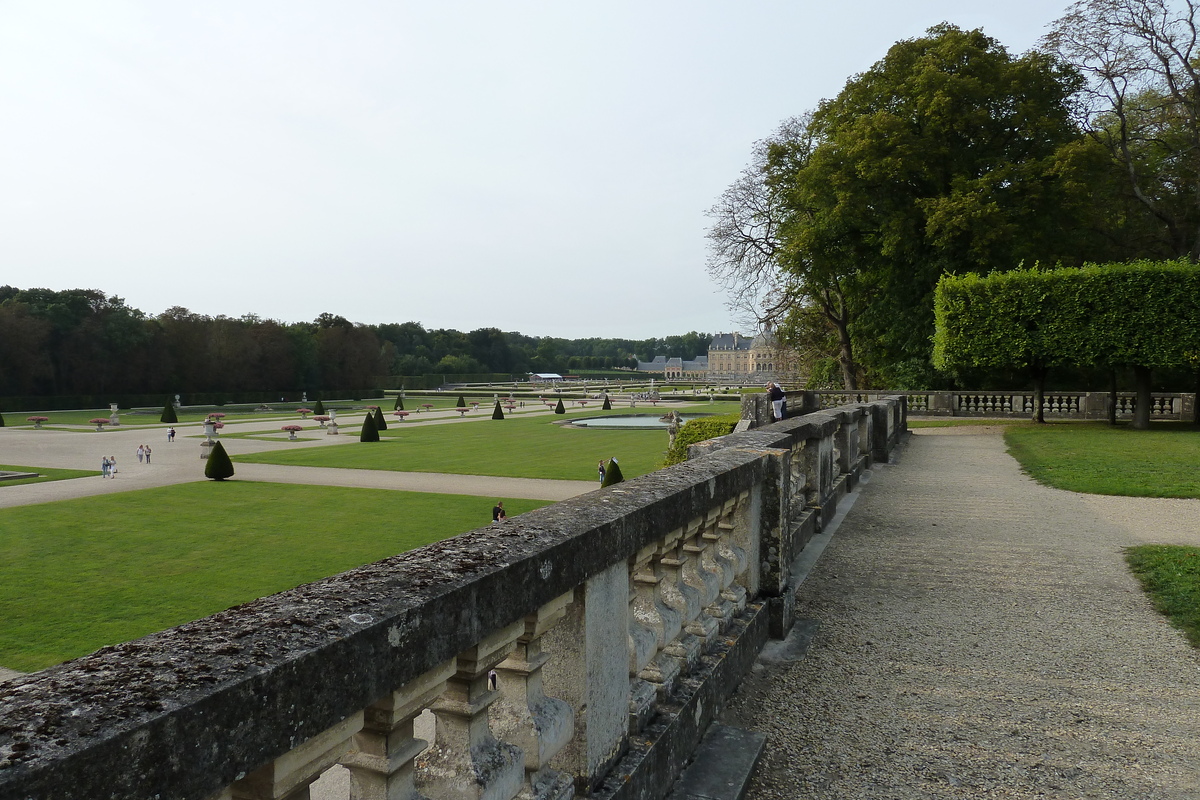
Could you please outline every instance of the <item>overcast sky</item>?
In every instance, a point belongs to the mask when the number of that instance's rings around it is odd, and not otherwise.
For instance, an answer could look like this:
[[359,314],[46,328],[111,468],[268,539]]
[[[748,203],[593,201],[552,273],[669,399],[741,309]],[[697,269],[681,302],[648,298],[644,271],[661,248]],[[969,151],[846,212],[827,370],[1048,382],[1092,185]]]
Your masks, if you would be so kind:
[[684,1],[527,2],[523,0],[329,3],[207,0],[203,3],[41,0],[0,2],[0,285],[100,289],[153,316],[174,305],[200,313],[307,321],[326,311],[365,323],[417,321],[431,328],[502,328],[532,335],[642,337],[733,330],[737,321],[705,271],[707,210],[747,162],[752,143],[772,132],[781,120],[811,108],[883,56],[890,45],[942,21],[983,29],[1017,53],[1029,49],[1066,4],[1028,0]]

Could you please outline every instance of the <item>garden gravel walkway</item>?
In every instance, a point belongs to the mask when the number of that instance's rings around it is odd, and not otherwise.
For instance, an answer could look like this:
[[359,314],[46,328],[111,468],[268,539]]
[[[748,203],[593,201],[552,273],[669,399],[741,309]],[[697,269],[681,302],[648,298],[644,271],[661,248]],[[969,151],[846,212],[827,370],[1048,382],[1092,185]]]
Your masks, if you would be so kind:
[[767,732],[768,746],[748,797],[763,798],[1200,798],[1200,654],[1150,606],[1123,562],[1123,547],[1150,541],[1200,544],[1200,501],[1100,498],[1045,488],[1022,475],[997,434],[959,428],[916,430],[900,456],[900,467],[879,466],[798,593],[798,615],[820,623],[806,657],[790,665],[759,665],[726,710],[724,722]]

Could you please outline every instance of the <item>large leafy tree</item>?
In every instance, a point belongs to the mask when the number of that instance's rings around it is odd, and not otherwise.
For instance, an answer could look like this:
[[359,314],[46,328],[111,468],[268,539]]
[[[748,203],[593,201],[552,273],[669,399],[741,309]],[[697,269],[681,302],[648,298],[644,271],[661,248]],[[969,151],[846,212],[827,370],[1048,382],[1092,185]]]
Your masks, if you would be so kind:
[[1042,46],[1083,77],[1074,101],[1080,123],[1115,165],[1128,195],[1141,212],[1142,254],[1200,258],[1200,29],[1197,24],[1197,4],[1189,0],[1082,0],[1073,4],[1042,41]]
[[1083,146],[1067,102],[1079,85],[1077,76],[1048,55],[1036,52],[1015,56],[979,30],[965,31],[947,24],[931,28],[925,37],[898,42],[871,70],[852,78],[837,97],[823,102],[811,115],[791,121],[756,150],[756,161],[714,208],[712,272],[728,279],[739,271],[754,273],[768,301],[762,316],[782,317],[801,309],[800,320],[818,318],[835,334],[844,385],[856,389],[862,376],[898,385],[931,381],[932,293],[941,274],[1011,268],[1025,261],[1076,263],[1105,254],[1103,241],[1088,235],[1092,182],[1097,178],[1095,158]]

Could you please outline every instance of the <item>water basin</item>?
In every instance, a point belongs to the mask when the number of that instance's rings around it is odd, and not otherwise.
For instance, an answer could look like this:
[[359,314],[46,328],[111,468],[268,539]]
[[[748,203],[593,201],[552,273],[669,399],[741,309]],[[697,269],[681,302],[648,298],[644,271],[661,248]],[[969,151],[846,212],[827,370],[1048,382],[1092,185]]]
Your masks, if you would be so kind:
[[[583,427],[601,429],[667,429],[667,423],[659,420],[666,412],[651,414],[585,418],[570,421],[573,427]],[[683,422],[714,415],[709,414],[680,414]]]

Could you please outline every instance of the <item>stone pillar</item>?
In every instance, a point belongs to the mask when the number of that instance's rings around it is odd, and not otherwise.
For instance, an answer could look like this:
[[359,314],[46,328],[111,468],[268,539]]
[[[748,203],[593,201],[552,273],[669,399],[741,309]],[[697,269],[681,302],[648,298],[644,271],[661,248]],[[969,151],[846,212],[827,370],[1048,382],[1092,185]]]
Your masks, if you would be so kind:
[[565,700],[575,713],[573,738],[552,761],[552,765],[574,776],[577,788],[584,794],[598,788],[611,767],[627,750],[631,691],[629,643],[629,573],[627,563],[623,560],[589,578],[584,585],[576,588],[574,601],[566,610],[564,619],[543,637],[544,646],[556,655],[542,670],[544,692]]
[[360,711],[342,722],[311,738],[282,756],[230,785],[227,796],[231,800],[310,800],[310,787],[328,768],[337,764],[345,753],[352,749],[352,739],[364,726],[364,714]]
[[[701,539],[704,517],[697,517],[688,523],[676,551],[680,575],[682,579],[681,586],[686,585],[696,592],[699,606],[705,611],[719,598],[720,579],[710,565],[703,563],[707,546]],[[703,612],[685,623],[685,629],[700,639],[702,652],[706,651],[719,635],[720,621],[708,613]]]
[[536,800],[566,800],[574,795],[573,778],[551,768],[548,762],[572,740],[574,712],[565,701],[544,695],[542,669],[551,657],[541,646],[544,634],[564,617],[574,593],[568,593],[541,607],[537,613],[525,618],[525,630],[518,640],[514,652],[496,668],[501,699],[494,708],[493,720],[497,735],[522,748],[525,756],[526,783],[521,796]]
[[494,738],[489,723],[489,707],[499,698],[499,692],[489,687],[489,672],[508,656],[525,627],[524,619],[518,621],[492,634],[459,655],[456,660],[457,671],[448,678],[445,691],[431,706],[438,721],[434,747],[418,759],[418,789],[435,800],[511,800],[522,789],[524,782],[524,754],[520,748]]
[[644,548],[632,559],[630,580],[632,589],[631,618],[644,629],[654,633],[654,651],[647,660],[640,652],[630,667],[641,664],[635,676],[653,685],[660,699],[665,699],[673,689],[682,669],[679,660],[664,652],[677,640],[682,628],[682,614],[669,605],[659,587],[669,593],[670,589],[652,561],[657,562],[662,553],[660,545],[653,544]]
[[419,800],[423,797],[417,792],[415,778],[415,759],[429,743],[414,737],[413,720],[444,691],[447,681],[457,669],[452,659],[426,673],[365,709],[363,730],[353,737],[354,749],[340,760],[350,773],[351,797],[355,800]]

